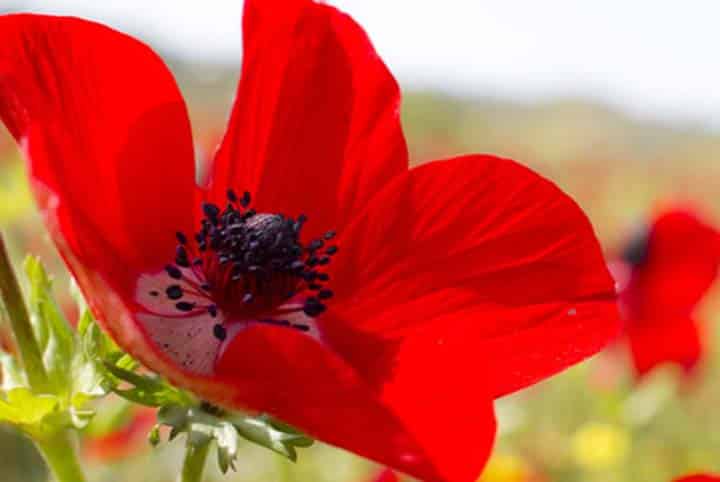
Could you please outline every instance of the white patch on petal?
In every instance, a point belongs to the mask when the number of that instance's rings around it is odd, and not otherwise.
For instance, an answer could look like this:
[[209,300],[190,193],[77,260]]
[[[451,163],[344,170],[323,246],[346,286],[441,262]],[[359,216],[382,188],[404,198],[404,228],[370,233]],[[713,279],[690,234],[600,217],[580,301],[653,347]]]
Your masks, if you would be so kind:
[[139,313],[138,318],[152,339],[169,357],[189,371],[201,374],[213,374],[214,364],[222,342],[213,335],[213,325],[223,322],[220,313],[216,319],[205,313],[201,315],[173,318],[147,313]]
[[[194,287],[193,284],[200,286],[204,281],[199,279],[191,269],[187,268],[182,268],[183,278],[179,280],[172,279],[164,270],[155,274],[142,274],[138,280],[135,297],[136,301],[145,308],[152,313],[170,315],[176,316],[182,314],[175,306],[178,301],[184,301],[196,303],[198,305],[206,306],[210,303],[207,297],[197,295],[192,293],[198,292],[198,288]],[[184,293],[182,300],[172,300],[167,297],[166,290],[170,285],[176,285],[180,286]],[[156,296],[151,293],[157,293]]]
[[[136,300],[146,310],[138,313],[137,318],[154,342],[167,356],[187,370],[199,374],[209,375],[213,373],[216,360],[227,348],[234,338],[251,326],[270,326],[268,323],[255,319],[234,319],[229,317],[218,309],[217,317],[212,317],[207,311],[207,307],[214,302],[207,297],[193,294],[204,281],[198,278],[190,268],[180,268],[184,279],[177,280],[170,278],[165,270],[154,274],[142,274],[138,280],[136,290]],[[274,313],[271,319],[288,321],[291,326],[280,326],[281,329],[298,331],[322,343],[322,337],[315,319],[307,316],[302,310],[304,300],[303,296],[298,296],[275,309],[278,311],[298,309],[291,313]],[[167,297],[166,290],[170,285],[179,285],[184,293],[182,299],[172,300]],[[195,303],[198,308],[190,312],[184,312],[177,309],[176,304],[181,301]],[[221,341],[214,336],[214,326],[221,323],[226,332],[225,340]],[[297,327],[307,327],[306,331]]]
[[[136,300],[147,312],[138,313],[137,318],[158,347],[177,363],[190,371],[201,374],[211,374],[221,343],[214,335],[213,330],[214,326],[223,321],[223,314],[219,312],[217,317],[213,318],[206,310],[207,306],[213,302],[206,297],[192,293],[199,290],[192,284],[199,285],[203,283],[190,268],[182,268],[183,279],[177,280],[170,278],[165,270],[154,274],[144,274],[138,279],[136,291]],[[172,300],[167,297],[166,290],[170,285],[179,285],[183,291],[182,299]],[[195,303],[199,310],[188,313],[178,310],[175,304],[181,301]]]

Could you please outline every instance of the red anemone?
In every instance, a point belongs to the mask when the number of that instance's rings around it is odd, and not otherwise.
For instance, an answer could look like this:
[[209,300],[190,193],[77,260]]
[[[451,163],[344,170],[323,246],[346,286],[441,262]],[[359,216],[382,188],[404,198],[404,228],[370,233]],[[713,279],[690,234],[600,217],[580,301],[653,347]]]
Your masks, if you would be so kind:
[[647,227],[626,246],[623,256],[625,264],[629,269],[626,280],[620,283],[621,303],[627,320],[626,333],[633,361],[638,375],[642,376],[656,366],[666,362],[678,364],[688,373],[692,373],[702,356],[704,339],[700,325],[695,318],[696,308],[715,281],[720,263],[720,236],[716,229],[708,224],[692,209],[678,206],[666,209],[656,215]]
[[428,481],[468,482],[477,478],[489,454],[495,431],[493,399],[543,379],[600,350],[618,329],[613,286],[590,223],[577,205],[554,185],[516,162],[487,155],[464,156],[408,169],[408,153],[399,121],[399,88],[360,27],[351,18],[329,6],[306,0],[248,0],[245,7],[243,72],[227,133],[202,185],[196,185],[191,133],[185,105],[170,73],[155,53],[132,38],[97,24],[76,19],[28,15],[0,16],[0,116],[24,148],[36,197],[54,239],[102,325],[119,344],[151,368],[211,402],[231,408],[268,412],[320,439]]

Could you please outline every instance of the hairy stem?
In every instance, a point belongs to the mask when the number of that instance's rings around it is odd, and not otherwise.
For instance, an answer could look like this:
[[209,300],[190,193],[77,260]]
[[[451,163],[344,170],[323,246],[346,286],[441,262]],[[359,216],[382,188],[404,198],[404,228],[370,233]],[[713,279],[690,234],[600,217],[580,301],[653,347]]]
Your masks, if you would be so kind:
[[187,446],[181,474],[180,482],[201,482],[205,466],[206,460],[210,446],[209,441],[199,446],[188,444]]
[[8,255],[2,235],[0,233],[0,294],[9,317],[12,329],[20,354],[21,362],[27,375],[29,384],[35,393],[48,393],[49,381],[43,362],[40,350],[34,335],[26,305]]
[[44,458],[56,482],[84,482],[85,478],[78,461],[76,453],[74,440],[69,432],[61,432],[46,439],[34,440]]

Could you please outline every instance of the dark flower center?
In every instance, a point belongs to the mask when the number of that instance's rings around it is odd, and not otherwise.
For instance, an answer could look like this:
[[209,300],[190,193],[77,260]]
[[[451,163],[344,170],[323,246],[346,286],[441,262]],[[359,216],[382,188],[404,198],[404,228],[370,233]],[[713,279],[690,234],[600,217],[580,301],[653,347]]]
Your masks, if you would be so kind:
[[[194,314],[206,312],[213,318],[217,318],[220,309],[232,319],[248,320],[306,331],[310,329],[307,324],[296,321],[298,317],[292,315],[302,312],[306,317],[315,318],[326,310],[325,301],[334,295],[326,285],[330,276],[323,271],[338,250],[337,246],[325,246],[336,234],[330,230],[320,239],[314,239],[304,246],[301,241],[301,232],[307,218],[304,214],[294,218],[280,214],[258,213],[250,207],[250,195],[246,191],[240,198],[230,189],[227,194],[228,203],[224,209],[210,203],[203,204],[203,217],[200,230],[191,238],[179,232],[174,264],[166,265],[166,271],[170,281],[163,293],[152,291],[151,296],[165,296],[179,312]],[[217,322],[213,327],[215,337],[223,341],[227,334],[225,326]]]

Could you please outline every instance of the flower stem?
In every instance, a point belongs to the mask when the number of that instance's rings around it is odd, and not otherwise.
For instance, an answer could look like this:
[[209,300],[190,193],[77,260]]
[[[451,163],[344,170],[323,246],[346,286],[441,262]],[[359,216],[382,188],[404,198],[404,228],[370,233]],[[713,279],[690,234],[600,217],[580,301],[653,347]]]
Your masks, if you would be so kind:
[[204,470],[206,460],[210,446],[209,440],[208,442],[201,445],[188,444],[186,448],[185,458],[183,464],[180,482],[201,482]]
[[47,463],[50,470],[57,482],[84,482],[85,478],[77,459],[74,442],[69,432],[60,432],[46,439],[35,439],[36,444]]
[[13,333],[20,352],[21,361],[27,375],[29,384],[35,393],[48,393],[49,381],[43,362],[41,353],[33,332],[25,302],[9,258],[2,235],[0,233],[0,293],[11,323]]

